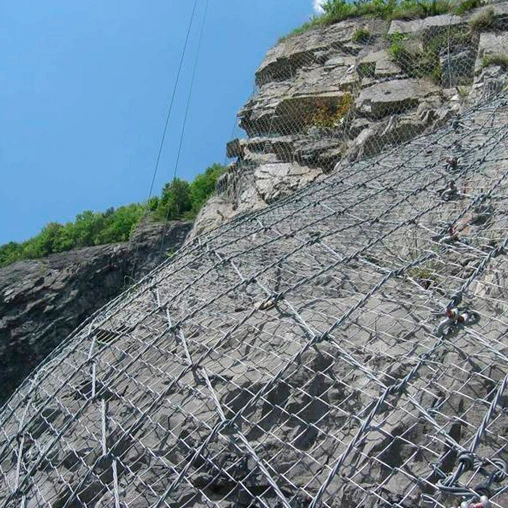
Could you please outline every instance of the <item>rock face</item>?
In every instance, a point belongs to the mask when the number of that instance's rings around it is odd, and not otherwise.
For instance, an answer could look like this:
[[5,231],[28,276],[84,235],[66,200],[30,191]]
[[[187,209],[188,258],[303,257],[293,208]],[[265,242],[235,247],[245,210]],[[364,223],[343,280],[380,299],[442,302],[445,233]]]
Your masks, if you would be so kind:
[[[189,239],[173,259],[159,267],[75,331],[13,395],[0,413],[0,505],[63,508],[87,506],[144,507],[388,508],[477,506],[481,495],[490,498],[482,507],[508,507],[507,395],[508,265],[508,103],[505,68],[482,63],[490,40],[502,40],[506,4],[496,4],[492,31],[462,35],[475,14],[393,22],[357,19],[286,40],[270,51],[257,73],[258,91],[239,114],[248,138],[230,142],[227,154],[237,158],[217,184],[218,194],[202,209]],[[78,306],[86,277],[99,281],[104,292],[121,279],[113,247],[107,247],[97,263],[84,264],[79,282],[66,293],[57,283],[63,272],[41,276],[39,264],[31,265],[29,283],[0,286],[11,313],[16,341],[31,340],[21,327],[38,315],[56,345],[66,336],[65,308]],[[402,44],[398,51],[415,61],[392,61],[389,40]],[[39,285],[46,285],[46,296],[37,297]],[[361,28],[369,39],[354,37]]]
[[409,109],[413,109],[429,96],[435,95],[438,91],[437,87],[428,81],[412,79],[401,79],[398,80],[380,83],[365,88],[361,91],[357,101],[357,110],[360,115],[368,118],[379,119],[384,117],[401,113]]
[[192,224],[176,222],[168,225],[146,223],[140,226],[129,243],[91,247],[54,255],[44,259],[22,261],[0,269],[0,385],[2,389],[0,396],[0,405],[5,401],[26,376],[78,326],[94,312],[115,297],[135,280],[140,278],[166,259],[168,250],[176,250],[182,245]]
[[[9,400],[0,415],[0,506],[100,507],[245,508],[249,507],[320,508],[417,508],[459,506],[462,501],[477,507],[480,495],[488,495],[490,508],[508,507],[508,454],[506,436],[508,425],[508,235],[508,99],[503,95],[465,112],[439,129],[362,161],[342,161],[333,173],[187,243],[170,262],[162,265],[75,332]],[[253,165],[250,184],[259,185],[268,176],[275,181],[297,182],[297,168],[287,163]],[[260,185],[255,194],[270,201],[281,188]],[[219,211],[217,198],[209,205]]]
[[[344,21],[326,28],[287,38],[270,50],[256,73],[257,91],[239,113],[239,124],[248,135],[248,139],[237,139],[228,144],[227,155],[235,160],[218,188],[219,195],[199,217],[195,232],[203,232],[246,211],[261,208],[298,188],[293,175],[302,174],[306,182],[321,178],[345,158],[352,160],[376,155],[389,146],[401,144],[443,124],[461,111],[503,89],[508,81],[506,69],[494,66],[484,67],[485,57],[508,54],[508,2],[502,2],[482,7],[461,16],[449,14],[414,20],[395,20],[390,23],[369,18]],[[475,20],[484,16],[490,22],[479,27]],[[286,163],[291,165],[291,171],[285,171]],[[267,192],[272,185],[276,190]]]

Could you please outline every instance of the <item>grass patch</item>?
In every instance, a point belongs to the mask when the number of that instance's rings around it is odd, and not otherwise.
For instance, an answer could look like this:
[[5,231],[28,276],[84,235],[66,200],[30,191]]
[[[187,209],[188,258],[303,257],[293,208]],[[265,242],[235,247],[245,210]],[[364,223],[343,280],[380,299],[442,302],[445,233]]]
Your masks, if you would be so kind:
[[495,14],[494,9],[491,7],[479,13],[470,20],[470,26],[474,31],[479,32],[483,31],[489,28],[494,24],[495,18]]
[[389,20],[397,19],[406,20],[417,19],[444,14],[451,12],[455,9],[455,5],[449,0],[413,1],[409,0],[396,3],[392,12],[387,12]]
[[278,39],[279,43],[283,42],[292,37],[300,35],[318,27],[322,26],[319,20],[320,18],[316,16],[313,16],[301,26],[296,28],[286,35]]
[[459,96],[462,100],[466,99],[469,95],[470,91],[471,88],[467,86],[459,86],[456,88]]
[[334,24],[347,19],[362,17],[368,17],[385,19],[389,21],[396,19],[406,20],[422,18],[449,13],[462,14],[484,5],[484,0],[362,0],[355,0],[351,2],[346,0],[328,0],[323,7],[325,12],[320,16],[314,16],[305,23],[280,40],[283,41],[292,36],[301,34],[310,30]]
[[412,77],[430,77],[435,83],[440,83],[441,77],[441,70],[440,55],[443,50],[450,49],[452,53],[456,48],[462,48],[472,46],[473,32],[461,30],[455,30],[450,33],[439,33],[422,41],[418,39],[410,39],[408,35],[404,34],[396,33],[389,36],[390,45],[388,49],[388,53],[393,61],[407,74]]
[[482,61],[482,65],[484,68],[492,65],[496,65],[502,67],[503,71],[508,69],[508,54],[495,54],[484,57]]
[[485,5],[485,2],[482,0],[463,0],[455,9],[455,13],[459,15],[465,14],[466,13],[470,11]]
[[409,39],[401,34],[393,34],[392,41],[387,52],[391,58],[408,76],[417,78],[428,77],[439,84],[441,77],[441,69],[439,55],[438,51],[434,48],[428,48],[421,50],[412,48]]
[[352,37],[352,41],[356,43],[364,44],[368,42],[371,36],[371,35],[368,29],[364,28],[359,28],[361,29],[358,29],[354,32]]

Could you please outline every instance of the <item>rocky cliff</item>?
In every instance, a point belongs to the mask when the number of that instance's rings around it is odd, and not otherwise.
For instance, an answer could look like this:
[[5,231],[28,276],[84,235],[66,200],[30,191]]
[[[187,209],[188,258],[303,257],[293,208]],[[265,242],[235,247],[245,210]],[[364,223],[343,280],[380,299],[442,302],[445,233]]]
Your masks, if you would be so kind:
[[[240,217],[184,246],[174,257],[76,331],[11,398],[0,413],[0,505],[7,507],[169,507],[400,508],[431,507],[506,508],[508,504],[508,397],[507,305],[508,101],[506,94],[456,117],[456,121],[368,160],[344,163],[325,178],[263,209]],[[456,164],[444,164],[451,155],[457,158]]]
[[508,52],[508,3],[502,2],[484,6],[462,15],[447,14],[415,20],[387,22],[370,18],[360,18],[343,21],[324,29],[317,29],[285,39],[269,51],[256,73],[257,91],[239,113],[239,125],[248,134],[246,138],[233,140],[227,147],[228,156],[235,159],[218,185],[218,196],[211,200],[198,219],[194,234],[206,232],[242,212],[261,208],[322,177],[345,159],[350,161],[373,156],[390,146],[404,143],[449,121],[453,116],[503,89],[507,82]]
[[0,384],[2,388],[0,395],[0,406],[21,382],[62,340],[95,311],[119,294],[135,280],[139,279],[167,258],[167,250],[177,250],[183,243],[187,234],[192,227],[190,223],[177,222],[166,225],[143,223],[132,237],[131,242],[80,249],[32,261],[22,261],[0,269]]
[[239,115],[248,138],[229,143],[229,155],[237,159],[219,184],[218,193],[200,214],[192,236],[170,262],[164,263],[69,336],[7,402],[0,413],[0,503],[4,506],[71,508],[84,506],[145,507],[385,508],[448,507],[502,508],[508,506],[508,383],[507,318],[508,106],[503,58],[506,4],[500,3],[465,15],[392,22],[357,19],[284,40],[268,54],[257,74],[258,90]]

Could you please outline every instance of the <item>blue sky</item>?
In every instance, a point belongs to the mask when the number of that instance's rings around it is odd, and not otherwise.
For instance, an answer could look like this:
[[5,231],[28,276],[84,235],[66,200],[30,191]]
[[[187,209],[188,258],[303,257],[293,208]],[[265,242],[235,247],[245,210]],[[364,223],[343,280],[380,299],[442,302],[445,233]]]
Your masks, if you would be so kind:
[[[0,209],[0,243],[28,239],[50,221],[67,222],[84,210],[101,210],[147,199],[168,105],[175,82],[180,57],[195,0],[3,0],[0,4]],[[210,0],[177,176],[189,179],[214,162],[224,162],[226,142],[240,132],[235,127],[236,113],[252,92],[255,71],[267,50],[283,35],[310,17],[317,0]],[[199,1],[155,185],[155,194],[173,176],[202,17],[206,0]]]

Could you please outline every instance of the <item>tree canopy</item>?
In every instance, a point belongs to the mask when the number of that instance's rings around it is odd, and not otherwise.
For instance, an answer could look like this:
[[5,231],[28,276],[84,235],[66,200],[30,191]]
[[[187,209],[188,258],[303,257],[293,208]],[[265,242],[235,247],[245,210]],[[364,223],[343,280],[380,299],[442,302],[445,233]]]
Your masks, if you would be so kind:
[[0,267],[22,259],[33,259],[77,248],[127,241],[141,219],[146,215],[152,220],[165,221],[183,219],[192,221],[215,189],[217,180],[226,168],[219,164],[212,164],[204,173],[197,175],[192,183],[178,178],[164,185],[160,196],[154,196],[146,204],[136,203],[116,208],[110,208],[103,212],[85,211],[77,215],[74,221],[63,224],[52,222],[43,227],[39,234],[24,242],[10,242],[0,246]]

